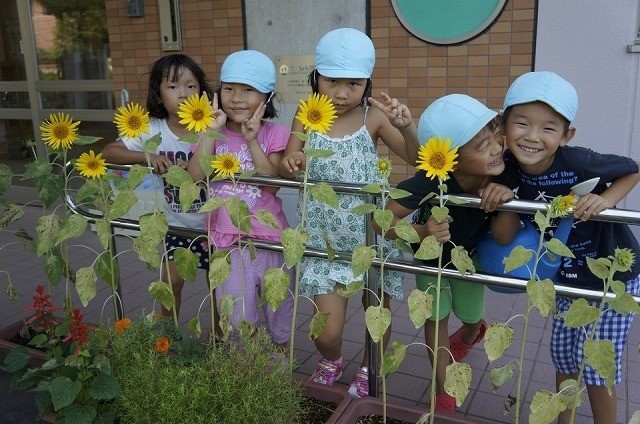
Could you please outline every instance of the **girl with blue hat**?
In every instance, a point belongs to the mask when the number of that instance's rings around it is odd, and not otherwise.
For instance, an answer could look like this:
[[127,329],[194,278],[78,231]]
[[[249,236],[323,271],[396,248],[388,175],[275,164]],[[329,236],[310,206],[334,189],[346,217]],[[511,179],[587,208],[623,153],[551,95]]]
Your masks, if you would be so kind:
[[[337,117],[327,134],[312,133],[307,141],[307,148],[332,150],[335,154],[329,158],[314,160],[309,169],[309,179],[336,182],[373,183],[382,181],[375,171],[378,158],[375,141],[380,138],[391,150],[408,163],[416,163],[418,149],[417,130],[407,107],[383,93],[383,104],[371,98],[371,80],[375,59],[375,49],[369,37],[360,31],[349,28],[340,28],[325,34],[315,48],[315,70],[310,74],[309,81],[314,92],[328,96],[334,104]],[[351,263],[344,261],[330,261],[318,258],[302,258],[300,290],[303,295],[313,296],[320,312],[330,313],[330,318],[322,335],[315,339],[315,343],[322,356],[311,379],[320,384],[331,385],[341,376],[344,366],[341,352],[343,331],[348,300],[337,294],[337,289],[359,279],[353,277]],[[309,234],[308,247],[326,249],[325,234],[331,245],[342,251],[353,251],[357,246],[365,243],[365,225],[364,216],[347,212],[366,201],[361,195],[339,195],[340,210],[335,210],[310,196],[307,206],[308,217],[306,230]],[[279,171],[282,176],[292,179],[297,171],[305,169],[306,163],[302,142],[295,136],[290,138]],[[368,396],[368,355],[365,351],[365,358],[348,389],[353,397]],[[389,298],[402,299],[402,273],[385,271],[385,303],[388,307]],[[294,120],[292,131],[303,132],[302,124]],[[388,342],[390,331],[384,336],[384,344]]]
[[[491,228],[497,241],[504,243],[510,242],[513,232],[509,229],[519,228],[520,221],[517,214],[503,211],[492,213],[496,207],[514,196],[513,191],[499,179],[505,167],[502,157],[504,142],[496,112],[489,109],[478,101],[466,95],[452,94],[438,99],[425,110],[420,119],[418,127],[418,137],[424,143],[434,136],[449,139],[451,148],[458,147],[457,165],[444,182],[447,187],[447,194],[467,194],[480,196],[483,210],[449,206],[449,216],[439,223],[430,213],[430,205],[421,201],[430,194],[437,193],[439,181],[429,178],[424,170],[417,172],[415,176],[400,183],[397,188],[410,192],[410,196],[390,201],[386,208],[394,213],[392,225],[417,210],[412,224],[422,239],[432,234],[443,246],[443,264],[451,261],[452,242],[457,246],[462,246],[469,252],[473,252],[477,244]],[[452,356],[455,361],[460,361],[483,339],[487,326],[484,320],[484,286],[455,279],[441,279],[438,354],[438,367],[436,375],[436,389],[435,410],[444,413],[454,413],[456,405],[455,398],[447,394],[444,389],[446,370]],[[425,342],[432,349],[429,354],[433,364],[432,350],[435,346],[436,316],[431,316],[425,324]],[[436,279],[432,276],[416,275],[416,287],[435,296]],[[448,331],[448,318],[451,311],[464,323],[450,338]],[[426,265],[438,267],[437,261],[426,261]],[[393,228],[387,235],[392,238],[397,236]],[[376,230],[380,233],[380,228],[374,223]]]
[[[277,115],[272,99],[275,93],[276,75],[274,64],[266,55],[254,50],[244,50],[233,53],[226,58],[221,69],[221,86],[213,98],[213,107],[216,112],[215,121],[210,127],[220,132],[225,138],[214,140],[207,137],[200,143],[192,146],[193,156],[189,163],[188,170],[195,182],[206,178],[200,164],[200,158],[209,155],[233,154],[240,163],[241,172],[258,168],[261,174],[277,175],[277,168],[290,135],[290,130],[285,126],[266,120]],[[258,306],[260,295],[264,289],[262,277],[269,268],[281,268],[284,263],[283,253],[263,250],[257,250],[252,261],[249,249],[237,250],[238,237],[280,242],[281,230],[289,226],[282,209],[282,201],[275,195],[278,189],[239,182],[235,185],[225,181],[212,181],[209,187],[209,196],[222,198],[235,197],[245,202],[251,215],[251,234],[241,233],[233,224],[227,208],[221,207],[211,212],[208,218],[209,242],[218,249],[229,249],[232,266],[231,275],[215,290],[218,298],[228,294],[241,301],[236,302],[230,323],[235,327],[239,321],[248,321],[255,324],[259,321]],[[287,297],[275,312],[267,303],[262,308],[268,330],[275,344],[284,345],[289,339],[294,299]],[[253,214],[263,209],[271,212],[279,224],[279,229],[274,229],[259,222]]]

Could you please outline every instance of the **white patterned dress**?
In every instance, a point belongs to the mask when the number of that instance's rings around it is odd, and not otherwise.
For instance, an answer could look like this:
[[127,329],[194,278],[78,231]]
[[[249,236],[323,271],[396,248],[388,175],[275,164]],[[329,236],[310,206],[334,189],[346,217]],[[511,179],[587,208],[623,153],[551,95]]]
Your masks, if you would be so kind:
[[[364,123],[361,128],[352,134],[341,138],[332,138],[314,132],[307,141],[310,148],[330,150],[336,153],[328,158],[312,158],[309,163],[309,179],[329,182],[361,183],[365,184],[378,182],[382,179],[375,173],[378,156],[375,145]],[[309,194],[307,210],[306,230],[309,234],[309,248],[326,249],[324,234],[325,229],[332,247],[338,252],[351,252],[359,245],[365,244],[365,216],[348,212],[353,208],[365,203],[365,196],[338,193],[340,210],[337,210],[317,200]],[[301,263],[300,293],[309,296],[333,293],[336,282],[345,285],[362,279],[362,276],[354,277],[350,262],[304,257]],[[403,276],[401,272],[384,270],[384,291],[393,299],[403,299]],[[298,205],[298,224],[301,218],[302,190]],[[390,258],[400,258],[400,253],[395,249]],[[393,244],[387,243],[387,249],[393,249]]]

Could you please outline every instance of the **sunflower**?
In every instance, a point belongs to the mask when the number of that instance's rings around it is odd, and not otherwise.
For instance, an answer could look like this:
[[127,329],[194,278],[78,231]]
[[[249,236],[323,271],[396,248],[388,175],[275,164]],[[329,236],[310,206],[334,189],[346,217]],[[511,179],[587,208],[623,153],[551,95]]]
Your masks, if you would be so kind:
[[106,174],[107,170],[105,165],[105,161],[102,157],[102,154],[95,155],[94,151],[90,150],[88,154],[84,152],[77,160],[75,166],[82,176],[95,179],[99,178]]
[[551,217],[562,217],[566,216],[571,213],[576,202],[574,195],[570,194],[565,196],[558,196],[552,199],[551,206]]
[[306,102],[300,101],[299,111],[295,118],[302,124],[306,132],[316,131],[323,134],[327,133],[336,117],[335,108],[330,98],[325,95],[320,95],[316,93],[309,96]]
[[635,253],[631,249],[627,248],[615,248],[615,252],[614,259],[613,263],[617,271],[625,272],[629,271],[635,262]]
[[211,166],[215,173],[223,177],[231,177],[240,170],[241,163],[235,155],[228,153],[216,155],[214,160],[211,161]]
[[390,175],[392,168],[391,161],[386,157],[379,159],[376,165],[376,173],[381,177],[387,179]]
[[148,112],[145,111],[143,107],[136,103],[132,102],[118,108],[113,121],[117,126],[120,137],[133,138],[141,137],[141,135],[149,133],[150,129]]
[[215,114],[205,92],[201,97],[196,93],[180,104],[178,112],[179,118],[182,118],[179,123],[187,126],[188,131],[194,130],[194,132],[205,132],[212,122]]
[[437,177],[441,181],[445,181],[448,177],[448,171],[449,173],[458,162],[454,160],[458,157],[457,151],[457,147],[450,149],[450,141],[448,138],[444,140],[439,137],[433,137],[428,140],[426,145],[420,146],[418,154],[417,169],[424,170],[427,172],[426,176],[432,178]]
[[62,148],[67,149],[71,147],[74,142],[78,139],[77,128],[81,121],[72,122],[70,115],[61,113],[57,114],[50,114],[49,120],[46,120],[41,124],[40,129],[44,142],[55,150]]

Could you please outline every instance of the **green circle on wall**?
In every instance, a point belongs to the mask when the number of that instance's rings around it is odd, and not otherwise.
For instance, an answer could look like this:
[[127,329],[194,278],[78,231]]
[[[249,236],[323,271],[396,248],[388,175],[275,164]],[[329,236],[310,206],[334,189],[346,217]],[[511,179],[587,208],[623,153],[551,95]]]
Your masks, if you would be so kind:
[[395,12],[402,24],[413,34],[417,37],[428,42],[438,44],[456,44],[470,39],[478,35],[494,22],[504,7],[506,0],[391,0]]

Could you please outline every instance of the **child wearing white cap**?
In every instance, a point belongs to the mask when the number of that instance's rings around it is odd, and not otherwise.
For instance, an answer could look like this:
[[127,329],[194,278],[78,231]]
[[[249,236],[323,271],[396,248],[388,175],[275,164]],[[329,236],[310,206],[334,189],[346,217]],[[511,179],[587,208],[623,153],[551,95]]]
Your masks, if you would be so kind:
[[[188,170],[194,181],[203,180],[205,176],[200,164],[200,158],[213,154],[233,154],[239,161],[242,172],[258,168],[261,174],[275,175],[291,131],[283,125],[265,120],[277,116],[272,100],[275,91],[276,77],[274,63],[265,55],[255,50],[244,50],[233,53],[226,58],[221,69],[221,87],[213,97],[213,107],[217,114],[211,128],[218,130],[226,139],[213,140],[206,137],[201,143],[192,145],[194,154],[188,165]],[[239,230],[233,224],[227,208],[221,207],[209,213],[208,222],[209,242],[218,249],[233,249],[230,254],[232,269],[230,276],[215,290],[218,299],[227,294],[239,299],[231,316],[231,323],[234,327],[240,321],[258,322],[258,305],[263,288],[263,276],[269,268],[281,268],[284,263],[283,253],[257,249],[255,259],[251,259],[249,249],[234,249],[239,237]],[[231,182],[211,181],[209,188],[209,197],[235,197],[245,202],[251,215],[251,234],[242,233],[240,237],[279,242],[282,230],[288,226],[281,200],[276,196],[277,188],[259,186],[238,182],[235,187]],[[293,305],[293,299],[288,295],[275,312],[267,303],[262,307],[268,330],[275,344],[284,345],[289,339]],[[254,215],[258,210],[269,210],[276,219],[280,228],[274,229],[259,222]],[[218,110],[218,98],[222,107]]]
[[[371,80],[375,59],[375,49],[369,37],[360,31],[349,28],[340,28],[325,34],[315,48],[315,69],[310,75],[309,80],[314,92],[329,96],[335,107],[337,117],[327,135],[312,133],[306,146],[313,149],[327,149],[336,153],[331,157],[312,161],[309,171],[309,179],[336,182],[373,183],[382,181],[376,172],[377,160],[376,141],[379,137],[391,150],[408,163],[416,163],[418,147],[415,125],[406,106],[384,94],[382,103],[370,98]],[[337,289],[359,279],[353,277],[351,263],[344,261],[332,261],[316,258],[303,258],[301,268],[300,293],[313,297],[320,311],[330,313],[330,318],[322,335],[315,339],[315,343],[322,356],[311,379],[319,384],[332,385],[341,375],[344,367],[341,350],[347,300],[336,293]],[[334,248],[341,251],[353,251],[357,246],[365,243],[365,216],[349,213],[351,209],[366,202],[363,196],[339,194],[340,210],[335,210],[310,196],[307,206],[308,217],[306,230],[309,234],[308,247],[326,249],[325,234]],[[298,170],[305,169],[307,163],[302,149],[304,144],[295,136],[290,139],[279,170],[282,176],[292,178]],[[368,353],[365,349],[365,356],[349,387],[350,394],[354,397],[368,396]],[[387,306],[390,298],[402,299],[402,273],[384,271],[384,301]],[[302,125],[294,120],[292,131],[303,131]],[[390,332],[383,339],[386,346]]]
[[[471,253],[490,228],[498,242],[509,243],[512,231],[508,230],[519,228],[519,219],[516,213],[504,212],[490,213],[499,205],[513,197],[513,191],[499,179],[504,169],[503,154],[503,139],[497,113],[467,95],[451,94],[438,99],[425,110],[420,119],[418,127],[418,138],[425,144],[432,136],[450,140],[451,148],[458,147],[457,165],[445,182],[448,194],[464,194],[479,195],[484,210],[449,206],[449,218],[439,223],[430,213],[430,206],[421,201],[429,194],[438,192],[438,180],[429,178],[423,170],[417,172],[415,176],[400,183],[398,188],[411,192],[411,196],[390,201],[386,208],[394,213],[392,224],[417,210],[412,224],[421,238],[432,235],[443,244],[443,263],[449,263],[452,247],[451,241],[457,246],[462,246]],[[483,338],[487,327],[484,319],[484,286],[455,279],[441,279],[441,288],[438,351],[438,367],[436,375],[436,412],[454,413],[456,405],[455,399],[444,391],[446,370],[451,358],[445,348],[449,350],[456,361],[463,359]],[[436,277],[419,275],[415,277],[417,288],[434,294]],[[427,345],[433,349],[435,345],[435,316],[431,316],[425,324],[425,340]],[[448,333],[448,318],[451,311],[462,321],[463,326],[449,338]],[[426,265],[437,266],[437,261],[426,261]],[[388,237],[396,238],[395,231],[391,230]],[[430,358],[433,364],[433,357],[430,351]]]
[[[569,194],[573,185],[599,176],[600,180],[593,192],[580,197],[574,207],[575,222],[566,244],[576,257],[563,259],[556,283],[580,288],[604,290],[603,280],[590,273],[586,258],[612,257],[618,248],[628,248],[637,253],[640,247],[627,225],[588,220],[592,216],[615,205],[627,195],[640,180],[639,165],[630,158],[609,154],[600,154],[586,148],[566,146],[577,131],[570,125],[578,109],[578,95],[571,84],[553,72],[529,72],[517,78],[508,89],[504,104],[504,121],[508,151],[504,154],[507,168],[513,167],[519,181],[517,192],[520,199],[548,201],[556,196]],[[597,322],[597,339],[612,341],[615,352],[616,369],[614,381],[607,381],[587,364],[582,379],[586,384],[595,423],[616,423],[616,397],[615,386],[610,397],[604,385],[621,382],[621,359],[633,313],[624,315],[615,311],[615,306],[611,306]],[[553,320],[552,339],[550,344],[551,354],[556,370],[556,382],[558,389],[563,381],[570,379],[577,380],[579,370],[584,360],[584,341],[593,324],[582,328],[565,328],[563,317],[556,314]],[[640,264],[637,260],[627,271],[615,273],[615,279],[625,282],[625,292],[632,294],[640,293]],[[556,297],[557,314],[566,312],[575,299]],[[560,414],[559,423],[569,422],[569,411]],[[596,307],[599,302],[589,302]]]

